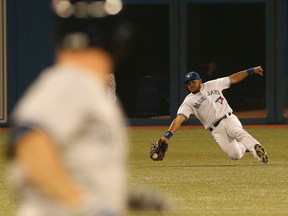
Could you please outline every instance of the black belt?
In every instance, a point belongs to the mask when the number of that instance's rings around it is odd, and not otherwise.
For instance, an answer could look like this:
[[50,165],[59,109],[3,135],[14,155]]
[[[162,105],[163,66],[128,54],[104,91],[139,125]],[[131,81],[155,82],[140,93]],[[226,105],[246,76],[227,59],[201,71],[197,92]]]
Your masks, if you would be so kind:
[[210,127],[209,128],[208,130],[211,132],[215,129],[213,128],[216,128],[222,120],[227,118],[229,116],[233,114],[229,112],[229,113],[225,115],[219,119]]

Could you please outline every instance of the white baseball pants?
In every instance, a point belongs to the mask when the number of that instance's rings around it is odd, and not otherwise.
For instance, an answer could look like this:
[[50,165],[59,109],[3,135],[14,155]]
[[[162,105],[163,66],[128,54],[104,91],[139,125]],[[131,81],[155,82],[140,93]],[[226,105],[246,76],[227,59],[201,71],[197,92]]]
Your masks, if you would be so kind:
[[257,140],[250,135],[246,130],[244,130],[242,125],[238,118],[233,113],[232,115],[222,120],[219,124],[211,133],[215,140],[219,145],[221,148],[231,159],[236,160],[240,159],[245,153],[246,149],[250,151],[257,160],[260,160],[255,151],[254,146],[256,144],[260,144]]

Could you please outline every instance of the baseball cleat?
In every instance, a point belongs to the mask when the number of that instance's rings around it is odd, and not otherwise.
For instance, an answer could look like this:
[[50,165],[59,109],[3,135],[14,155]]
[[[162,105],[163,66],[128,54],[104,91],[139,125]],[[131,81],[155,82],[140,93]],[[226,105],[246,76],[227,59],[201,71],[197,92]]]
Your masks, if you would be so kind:
[[266,152],[264,148],[259,144],[255,144],[254,147],[255,151],[257,155],[263,163],[267,163],[268,161],[268,157]]

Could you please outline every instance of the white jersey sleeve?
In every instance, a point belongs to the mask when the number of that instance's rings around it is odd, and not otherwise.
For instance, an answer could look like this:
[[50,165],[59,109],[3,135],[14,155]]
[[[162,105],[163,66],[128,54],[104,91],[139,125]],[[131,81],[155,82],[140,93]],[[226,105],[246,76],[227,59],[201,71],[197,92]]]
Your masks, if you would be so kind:
[[[223,78],[219,78],[215,80],[217,81],[213,84],[216,84],[216,86],[218,85],[219,90],[223,89],[222,90],[230,88],[231,82],[229,77],[225,77]],[[208,84],[210,82],[214,83],[213,82],[213,80],[211,81],[205,82]]]

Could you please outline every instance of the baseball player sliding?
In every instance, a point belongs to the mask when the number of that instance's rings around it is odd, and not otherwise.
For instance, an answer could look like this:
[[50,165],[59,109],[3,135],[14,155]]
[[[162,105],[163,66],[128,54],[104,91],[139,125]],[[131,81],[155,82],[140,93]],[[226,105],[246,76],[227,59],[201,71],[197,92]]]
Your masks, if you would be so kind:
[[235,84],[241,81],[250,75],[257,74],[263,76],[263,71],[260,65],[252,68],[235,73],[227,77],[220,78],[203,83],[198,73],[196,72],[190,72],[185,75],[184,82],[191,93],[187,95],[177,112],[177,117],[172,122],[168,130],[150,149],[150,158],[158,161],[163,159],[168,146],[168,141],[176,132],[180,127],[184,121],[192,115],[198,118],[205,128],[210,131],[215,140],[226,154],[233,160],[239,160],[245,153],[247,151],[251,152],[256,159],[264,163],[268,163],[268,157],[266,152],[262,145],[246,131],[244,130],[240,121],[234,114],[226,99],[222,93],[223,90],[229,88],[231,84]]

